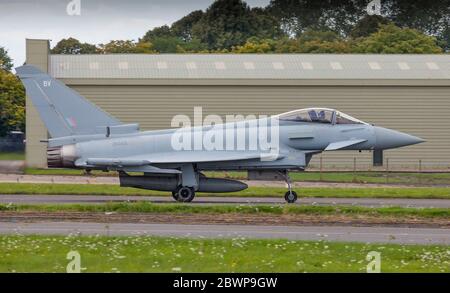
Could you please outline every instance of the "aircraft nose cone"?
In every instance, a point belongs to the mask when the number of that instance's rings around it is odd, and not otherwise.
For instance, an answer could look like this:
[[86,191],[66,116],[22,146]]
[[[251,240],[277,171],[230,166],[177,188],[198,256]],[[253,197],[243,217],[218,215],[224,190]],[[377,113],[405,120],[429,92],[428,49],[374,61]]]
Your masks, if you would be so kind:
[[397,131],[385,128],[379,127],[374,127],[376,136],[376,144],[375,149],[388,149],[401,147],[420,143],[425,141],[418,137]]

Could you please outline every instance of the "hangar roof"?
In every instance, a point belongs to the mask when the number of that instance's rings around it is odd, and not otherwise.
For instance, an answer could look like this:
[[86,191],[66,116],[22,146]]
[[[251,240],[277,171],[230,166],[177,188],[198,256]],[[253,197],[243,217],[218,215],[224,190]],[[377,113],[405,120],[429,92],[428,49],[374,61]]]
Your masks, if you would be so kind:
[[70,79],[215,79],[272,79],[276,80],[319,79],[398,79],[450,79],[450,55],[446,54],[438,55],[411,55],[407,54],[399,55],[363,54],[113,54],[109,55],[51,55],[49,71],[55,78]]

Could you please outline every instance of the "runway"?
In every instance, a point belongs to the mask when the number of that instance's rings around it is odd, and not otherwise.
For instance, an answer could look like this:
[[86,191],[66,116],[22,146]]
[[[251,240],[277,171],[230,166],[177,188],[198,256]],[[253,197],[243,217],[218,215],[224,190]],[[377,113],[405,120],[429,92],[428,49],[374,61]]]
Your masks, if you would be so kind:
[[235,237],[274,239],[343,241],[348,242],[381,243],[416,244],[437,244],[450,245],[450,229],[428,228],[374,227],[328,226],[263,226],[241,225],[194,225],[172,224],[146,224],[124,223],[91,223],[53,222],[15,223],[3,222],[0,226],[0,234],[27,234],[58,235],[79,234],[83,235],[132,236],[141,236],[145,235],[177,237],[204,238],[237,238]]
[[[15,195],[0,194],[0,203],[7,204],[81,204],[98,204],[110,202],[136,202],[143,201],[155,203],[176,203],[170,196],[165,197],[161,196],[125,196],[91,195]],[[335,205],[350,206],[381,207],[392,206],[422,208],[450,208],[450,199],[420,199],[398,198],[299,198],[296,205]],[[249,204],[285,204],[284,198],[279,197],[196,197],[191,204]]]

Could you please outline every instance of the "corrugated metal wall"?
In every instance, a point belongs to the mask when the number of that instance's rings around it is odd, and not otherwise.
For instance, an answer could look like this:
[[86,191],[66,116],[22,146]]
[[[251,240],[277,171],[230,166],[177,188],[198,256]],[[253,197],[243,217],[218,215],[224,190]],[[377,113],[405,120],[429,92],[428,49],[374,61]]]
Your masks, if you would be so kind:
[[[46,167],[46,148],[45,144],[39,141],[47,138],[47,132],[45,126],[39,116],[38,112],[32,105],[31,100],[27,96],[26,101],[26,160],[27,166],[34,167]],[[33,64],[45,72],[48,72],[49,52],[49,44],[48,40],[36,40],[26,39],[26,62],[29,64]]]
[[[211,113],[220,115],[235,114],[275,114],[295,109],[314,106],[335,108],[367,122],[409,133],[426,139],[427,143],[385,152],[385,158],[389,158],[389,165],[393,168],[417,168],[420,159],[424,168],[450,168],[450,87],[378,86],[334,86],[330,87],[306,86],[145,86],[89,86],[77,85],[72,87],[102,108],[125,122],[139,122],[144,130],[169,128],[173,116],[179,114],[192,115],[194,106],[203,106],[204,115]],[[323,162],[325,167],[331,168],[335,167],[352,168],[353,158],[357,158],[358,168],[366,169],[371,168],[371,153],[346,152],[324,153]],[[318,166],[318,156],[310,163],[314,166]]]

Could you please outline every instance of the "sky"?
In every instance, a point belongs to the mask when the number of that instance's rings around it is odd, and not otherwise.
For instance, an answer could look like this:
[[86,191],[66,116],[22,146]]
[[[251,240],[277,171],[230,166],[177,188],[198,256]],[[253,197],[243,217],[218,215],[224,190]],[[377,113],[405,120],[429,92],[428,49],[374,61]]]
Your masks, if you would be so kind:
[[[0,46],[4,47],[13,61],[15,66],[21,66],[25,61],[25,38],[50,39],[52,48],[60,40],[64,38],[73,37],[81,41],[95,44],[106,43],[112,40],[136,40],[144,35],[149,29],[166,24],[170,24],[194,10],[205,10],[214,0],[0,0]],[[266,6],[271,0],[246,0],[251,7]]]

